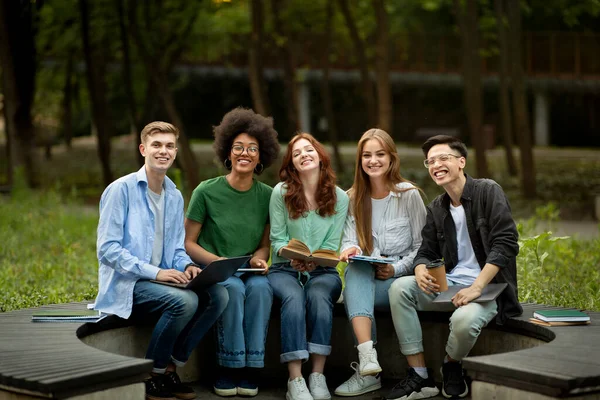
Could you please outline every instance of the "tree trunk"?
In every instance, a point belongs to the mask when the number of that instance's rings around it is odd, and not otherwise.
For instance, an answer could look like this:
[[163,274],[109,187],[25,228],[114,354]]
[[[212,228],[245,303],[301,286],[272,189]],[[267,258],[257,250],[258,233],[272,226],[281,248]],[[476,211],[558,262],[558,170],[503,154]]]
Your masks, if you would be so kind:
[[90,40],[89,23],[90,13],[88,7],[88,0],[79,0],[83,46],[86,68],[86,73],[87,83],[91,104],[93,121],[95,126],[98,139],[98,153],[101,164],[104,184],[107,187],[113,180],[112,172],[110,166],[110,159],[111,147],[106,98],[106,91],[102,64],[104,63],[103,57],[98,57],[95,53],[94,48]]
[[487,177],[489,174],[485,150],[485,143],[482,133],[482,118],[483,102],[481,86],[481,61],[479,53],[478,34],[478,29],[477,0],[464,0],[465,4],[464,7],[461,0],[455,0],[455,9],[461,37],[462,59],[462,66],[463,72],[465,104],[469,128],[470,138],[475,149],[476,169],[476,175],[479,177]]
[[287,128],[286,136],[290,137],[296,133],[300,128],[299,119],[298,89],[296,79],[295,63],[291,49],[291,38],[286,32],[281,15],[281,8],[283,5],[283,0],[271,0],[271,5],[274,23],[274,31],[280,40],[279,49],[280,57],[283,63],[284,85],[285,96],[287,100],[286,114],[287,116]]
[[73,76],[73,58],[72,54],[69,54],[67,60],[65,72],[65,81],[63,89],[62,110],[62,122],[61,120],[62,133],[66,146],[70,151],[72,148],[72,143],[73,131],[72,124],[73,82],[72,84]]
[[376,113],[376,102],[372,84],[370,78],[365,46],[360,36],[349,7],[348,0],[338,0],[340,8],[345,19],[355,51],[361,78],[361,82],[367,115],[369,128],[375,126],[377,122]]
[[335,114],[333,110],[331,91],[329,80],[330,72],[330,56],[333,28],[333,24],[334,0],[328,0],[327,4],[325,28],[325,43],[322,63],[323,67],[323,74],[321,88],[322,101],[324,105],[327,122],[329,140],[332,146],[334,162],[336,166],[336,170],[338,175],[344,174],[344,165],[339,148],[339,144],[337,126],[335,122]]
[[[158,55],[153,55],[145,44],[136,19],[137,1],[131,1],[129,11],[129,31],[139,51],[149,75],[156,86],[157,91],[171,122],[178,128],[180,133],[178,143],[180,157],[175,160],[184,173],[187,188],[191,191],[200,183],[198,167],[195,156],[191,148],[182,119],[176,107],[168,80],[170,71],[179,58],[184,46],[183,39],[189,36],[198,13],[192,14],[186,22],[181,38],[172,38],[177,44],[167,49],[159,49],[161,62],[157,62]],[[146,16],[146,23],[152,23],[151,19]],[[144,5],[149,3],[144,1]]]
[[532,143],[528,115],[526,95],[521,57],[521,13],[519,0],[508,0],[507,12],[509,25],[509,38],[512,46],[511,57],[511,77],[513,96],[513,103],[515,122],[515,127],[520,149],[522,180],[522,188],[524,197],[530,199],[536,197],[535,165],[533,157]]
[[32,120],[31,111],[34,99],[36,66],[35,60],[36,56],[34,40],[33,11],[32,2],[25,0],[14,0],[0,2],[0,59],[3,81],[4,107],[8,152],[9,156],[8,163],[8,181],[12,183],[14,167],[23,167],[26,181],[29,187],[38,187],[39,179],[36,173],[35,151],[35,132]]
[[143,165],[145,161],[139,149],[142,126],[138,118],[136,103],[132,82],[130,52],[124,7],[124,0],[115,0],[118,14],[119,29],[123,55],[122,64],[123,81],[127,101],[128,111],[131,129],[133,136],[133,148],[134,154],[139,166]]
[[502,120],[501,125],[503,141],[508,170],[510,176],[516,176],[518,171],[513,151],[512,122],[512,115],[510,107],[510,101],[509,84],[507,80],[509,68],[508,64],[509,60],[509,50],[506,26],[505,25],[505,14],[503,0],[494,0],[494,3],[498,28],[498,35],[500,52],[499,87],[499,99],[501,118]]
[[263,63],[262,65],[263,52],[262,45],[264,41],[264,13],[262,0],[251,0],[250,7],[252,23],[252,30],[249,57],[249,79],[254,111],[264,116],[269,116],[269,106],[267,85],[263,73]]
[[389,50],[390,46],[389,41],[389,29],[388,16],[385,7],[384,0],[372,0],[373,7],[375,11],[377,32],[376,57],[376,74],[378,101],[378,124],[379,128],[387,132],[393,137],[392,127],[393,117],[392,94],[389,75]]

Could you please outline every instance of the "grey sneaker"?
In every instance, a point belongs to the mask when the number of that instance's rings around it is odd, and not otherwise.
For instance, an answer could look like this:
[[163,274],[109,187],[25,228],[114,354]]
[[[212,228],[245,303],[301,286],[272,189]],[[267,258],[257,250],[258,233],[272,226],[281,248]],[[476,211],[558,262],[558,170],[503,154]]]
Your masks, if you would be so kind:
[[351,367],[355,372],[349,379],[336,388],[334,395],[348,397],[361,395],[381,388],[381,380],[379,374],[372,376],[360,376],[358,363],[352,361]]

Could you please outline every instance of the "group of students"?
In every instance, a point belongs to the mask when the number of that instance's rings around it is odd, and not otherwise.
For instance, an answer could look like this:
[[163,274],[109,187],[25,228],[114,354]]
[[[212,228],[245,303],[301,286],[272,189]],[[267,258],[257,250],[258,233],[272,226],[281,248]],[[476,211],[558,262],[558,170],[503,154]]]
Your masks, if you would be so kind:
[[[303,132],[290,139],[279,172],[280,183],[272,188],[254,178],[277,161],[280,150],[272,119],[239,107],[226,114],[214,131],[214,151],[229,173],[202,182],[193,192],[185,217],[182,195],[166,174],[177,154],[178,128],[164,122],[152,122],[142,129],[140,151],[146,160],[141,170],[118,179],[106,188],[100,201],[97,247],[99,263],[99,289],[95,307],[100,311],[135,320],[156,320],[146,358],[153,360],[153,370],[145,385],[147,399],[193,399],[194,390],[181,382],[175,368],[183,366],[198,343],[214,324],[216,335],[216,357],[219,368],[213,391],[222,396],[257,396],[258,369],[264,367],[265,343],[273,298],[281,304],[281,362],[288,364],[287,400],[323,400],[332,398],[323,372],[331,347],[333,307],[342,293],[342,281],[336,268],[281,257],[281,249],[292,239],[302,240],[312,250],[327,249],[339,252],[342,262],[360,254],[394,259],[390,264],[350,261],[345,271],[344,303],[356,340],[359,361],[350,366],[356,371],[334,391],[338,396],[356,396],[381,388],[380,369],[377,354],[374,309],[390,311],[402,353],[408,358],[409,374],[386,395],[387,399],[428,398],[438,394],[431,369],[426,368],[418,310],[453,310],[442,373],[442,392],[445,397],[465,397],[468,391],[460,361],[470,352],[482,328],[496,316],[498,324],[522,311],[517,300],[516,270],[517,232],[506,197],[498,184],[488,179],[474,179],[464,173],[467,151],[462,141],[450,136],[431,137],[422,147],[430,177],[446,191],[425,208],[419,189],[400,175],[400,159],[393,139],[381,129],[365,131],[357,146],[354,183],[347,193],[338,187],[327,150],[311,135]],[[225,281],[198,293],[155,283],[150,280],[186,283],[216,259],[250,255],[249,266],[258,272],[238,272]],[[470,285],[456,294],[451,305],[433,303],[439,286],[425,266],[435,259],[444,259],[449,284]],[[472,303],[490,281],[509,283],[496,302]],[[311,358],[311,371],[307,382],[302,375],[302,363]]]

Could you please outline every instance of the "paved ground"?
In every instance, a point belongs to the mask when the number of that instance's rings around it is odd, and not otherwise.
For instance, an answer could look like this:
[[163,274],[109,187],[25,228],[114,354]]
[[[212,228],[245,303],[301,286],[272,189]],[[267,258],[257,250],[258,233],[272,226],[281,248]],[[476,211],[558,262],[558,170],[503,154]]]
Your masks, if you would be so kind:
[[582,239],[596,239],[600,237],[600,222],[594,221],[563,221],[565,220],[553,223],[543,222],[537,226],[536,233],[539,233],[545,231],[552,231],[555,236],[570,236]]
[[[254,398],[268,400],[285,399],[286,390],[285,382],[273,382],[266,388],[261,388],[260,393]],[[391,382],[384,381],[383,388],[377,391],[371,392],[361,396],[351,397],[351,399],[364,400],[379,400],[390,391],[396,382],[389,381]],[[222,400],[225,398],[215,395],[210,386],[198,384],[193,386],[198,395],[197,399],[206,400]],[[330,387],[332,398],[341,399],[349,398],[347,397],[340,397],[333,395],[333,391],[336,388]],[[441,394],[432,399],[438,400],[445,399]],[[245,397],[237,396],[235,397],[230,397],[229,399],[243,399]],[[470,399],[470,395],[464,398],[466,399]],[[249,399],[247,396],[245,399]]]

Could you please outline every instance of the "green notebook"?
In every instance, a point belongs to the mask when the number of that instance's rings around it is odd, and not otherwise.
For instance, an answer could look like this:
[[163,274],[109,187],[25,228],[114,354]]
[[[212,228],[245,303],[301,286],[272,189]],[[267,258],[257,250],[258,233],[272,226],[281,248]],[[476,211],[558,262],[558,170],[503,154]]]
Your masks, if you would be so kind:
[[579,322],[590,321],[590,316],[583,312],[578,310],[566,309],[550,309],[546,310],[539,310],[534,312],[533,317],[548,322]]
[[71,310],[51,309],[46,310],[42,310],[38,311],[32,314],[32,321],[81,321],[85,322],[90,321],[94,321],[100,318],[101,316],[99,312],[95,310]]

